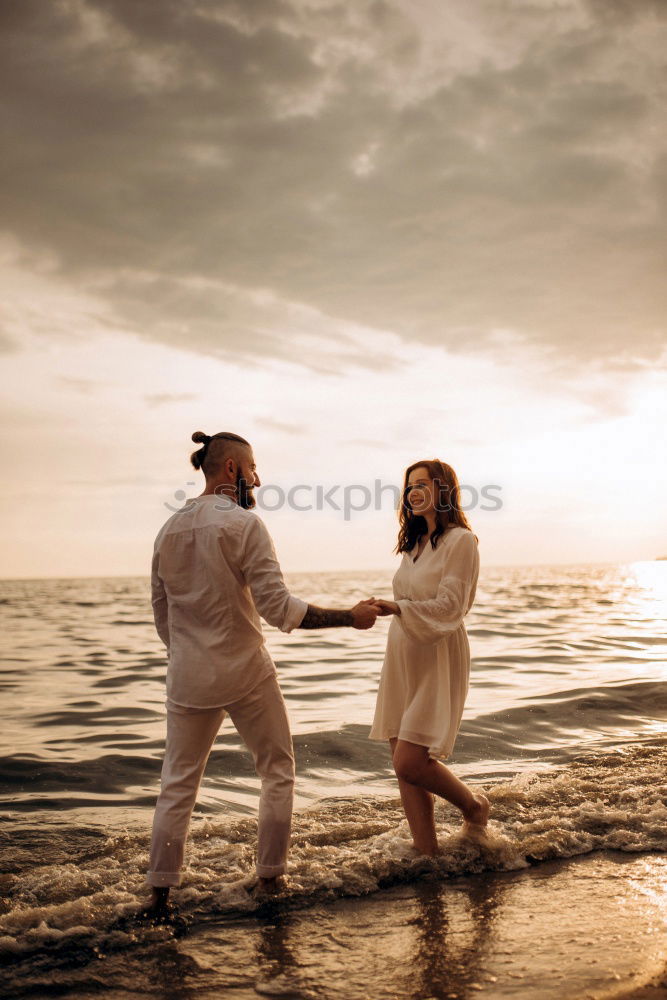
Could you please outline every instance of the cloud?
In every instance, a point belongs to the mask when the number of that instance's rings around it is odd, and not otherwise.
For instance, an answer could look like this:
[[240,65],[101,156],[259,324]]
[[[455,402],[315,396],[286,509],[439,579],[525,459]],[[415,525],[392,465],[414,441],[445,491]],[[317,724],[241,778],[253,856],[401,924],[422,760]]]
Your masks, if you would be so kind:
[[193,393],[155,393],[151,394],[144,394],[144,398],[150,407],[155,407],[173,403],[188,402],[197,398],[197,394]]
[[0,354],[10,354],[15,352],[19,346],[16,340],[10,336],[3,330],[0,327]]
[[360,446],[366,448],[394,451],[396,442],[377,439],[359,438],[351,438],[340,442],[344,445]]
[[0,202],[6,226],[29,251],[52,253],[60,280],[96,291],[113,321],[150,339],[224,357],[289,359],[329,372],[341,366],[391,364],[391,350],[373,348],[372,332],[461,351],[497,351],[497,330],[510,330],[564,366],[603,359],[610,364],[656,358],[664,343],[667,144],[662,126],[665,84],[661,69],[667,34],[667,9],[656,1],[610,4],[597,0],[474,0],[458,8],[435,0],[355,3],[226,2],[138,4],[135,0],[26,0],[4,10],[2,115],[14,138],[6,153]]
[[268,427],[288,435],[294,435],[299,436],[305,434],[307,428],[299,425],[281,421],[265,416],[258,421],[264,427]]
[[[285,360],[325,374],[335,373],[343,366],[369,367],[386,369],[395,364],[386,344],[392,342],[391,335],[377,330],[365,330],[358,325],[325,314],[303,303],[285,300],[268,288],[244,286],[197,275],[169,276],[137,270],[119,269],[111,280],[96,285],[96,293],[112,302],[116,317],[123,326],[140,332],[145,338],[176,347],[186,346],[225,360],[240,360],[250,365],[271,358]],[[358,342],[364,339],[367,345],[361,350]]]
[[58,375],[54,380],[58,385],[84,395],[90,395],[98,389],[102,383],[91,379],[70,376]]

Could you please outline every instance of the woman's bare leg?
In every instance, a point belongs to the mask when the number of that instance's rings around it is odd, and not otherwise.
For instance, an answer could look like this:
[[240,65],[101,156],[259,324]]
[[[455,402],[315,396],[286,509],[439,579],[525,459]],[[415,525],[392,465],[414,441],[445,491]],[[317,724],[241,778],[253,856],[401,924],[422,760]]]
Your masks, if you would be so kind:
[[488,800],[484,795],[474,793],[443,764],[428,755],[428,748],[398,738],[393,749],[393,764],[399,781],[444,798],[459,808],[465,820],[473,824],[486,825],[490,808]]
[[[432,793],[413,784],[408,783],[399,777],[398,781],[402,803],[412,835],[414,847],[421,853],[432,856],[438,853],[438,847],[434,816],[434,797]],[[398,739],[394,738],[389,741],[393,758]]]

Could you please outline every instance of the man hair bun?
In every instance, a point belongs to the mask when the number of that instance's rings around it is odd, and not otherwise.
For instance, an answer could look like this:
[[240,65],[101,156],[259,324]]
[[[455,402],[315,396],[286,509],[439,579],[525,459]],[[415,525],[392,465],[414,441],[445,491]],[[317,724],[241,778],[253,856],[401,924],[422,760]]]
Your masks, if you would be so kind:
[[190,461],[194,468],[198,470],[202,468],[204,462],[208,455],[208,447],[212,439],[210,436],[201,431],[195,431],[192,435],[192,441],[203,446],[192,453],[190,457]]
[[[226,456],[225,448],[231,447],[226,442],[232,442],[249,447],[249,442],[244,438],[230,432],[219,432],[212,436],[208,435],[201,431],[195,431],[192,435],[192,441],[202,446],[191,454],[190,459],[191,463],[196,470],[203,468],[206,475],[215,472],[216,462],[211,459],[218,460],[218,464]],[[208,449],[214,439],[217,443],[210,456]]]

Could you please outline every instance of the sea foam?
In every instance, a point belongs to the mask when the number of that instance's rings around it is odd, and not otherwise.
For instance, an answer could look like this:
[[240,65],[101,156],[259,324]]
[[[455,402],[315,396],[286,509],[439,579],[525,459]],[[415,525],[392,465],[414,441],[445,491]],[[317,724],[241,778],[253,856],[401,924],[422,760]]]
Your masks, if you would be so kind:
[[[491,803],[491,819],[485,831],[464,830],[457,809],[439,801],[436,810],[441,855],[430,859],[415,852],[399,800],[359,797],[330,799],[295,814],[288,874],[280,899],[282,906],[302,909],[339,898],[369,895],[396,884],[522,869],[545,861],[605,850],[632,852],[667,851],[667,747],[641,745],[602,755],[584,757],[559,770],[518,775],[514,780],[484,786]],[[88,948],[100,950],[127,946],[148,931],[132,927],[131,918],[147,897],[144,875],[148,862],[149,831],[116,830],[92,848],[88,834],[79,845],[77,827],[55,829],[47,858],[36,851],[32,864],[3,878],[6,895],[0,920],[0,955],[6,963],[39,949]],[[195,921],[211,914],[233,916],[253,915],[264,905],[247,892],[254,882],[256,819],[209,817],[193,822],[182,883],[172,894],[184,918]],[[169,934],[167,927],[149,933]]]

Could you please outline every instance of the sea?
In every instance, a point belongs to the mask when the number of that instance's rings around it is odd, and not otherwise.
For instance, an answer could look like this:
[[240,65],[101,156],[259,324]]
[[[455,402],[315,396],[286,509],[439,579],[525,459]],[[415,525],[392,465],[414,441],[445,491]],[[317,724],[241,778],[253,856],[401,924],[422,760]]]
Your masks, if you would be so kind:
[[[436,811],[442,854],[428,860],[413,851],[386,745],[368,739],[388,629],[388,618],[371,630],[265,631],[291,718],[297,765],[297,790],[289,873],[280,896],[266,901],[251,894],[259,785],[248,753],[228,719],[224,722],[209,760],[193,817],[182,886],[173,893],[180,915],[171,925],[146,927],[134,918],[149,896],[144,880],[165,736],[165,649],[154,631],[148,577],[0,580],[0,746],[0,996],[14,998],[51,996],[135,998],[281,997],[414,1000],[512,995],[478,963],[486,933],[514,879],[532,877],[564,859],[617,857],[637,865],[667,853],[667,560],[629,563],[482,568],[474,606],[465,620],[472,653],[470,688],[461,729],[448,767],[492,800],[491,822],[486,836],[465,835],[456,809],[441,801]],[[346,607],[367,596],[391,596],[391,571],[287,574],[290,591],[319,606]],[[565,996],[541,984],[535,996]],[[531,902],[520,911],[528,921]]]

